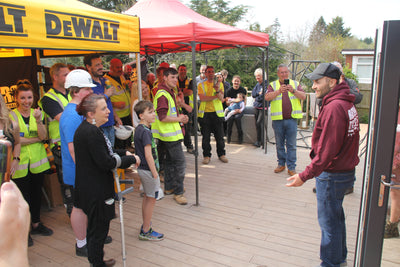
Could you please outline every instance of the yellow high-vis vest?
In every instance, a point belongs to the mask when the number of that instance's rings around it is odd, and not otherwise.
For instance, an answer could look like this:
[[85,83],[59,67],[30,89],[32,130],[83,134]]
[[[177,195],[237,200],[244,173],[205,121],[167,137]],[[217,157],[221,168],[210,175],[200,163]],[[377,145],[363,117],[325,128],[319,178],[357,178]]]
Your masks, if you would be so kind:
[[[31,173],[37,174],[50,169],[50,164],[48,160],[46,151],[44,146],[42,142],[36,142],[36,143],[24,145],[21,146],[20,161],[16,171],[12,178],[19,178],[27,176],[29,168]],[[29,121],[29,130],[20,113],[17,109],[10,112],[10,119],[18,123],[20,128],[20,136],[28,138],[38,137],[38,132],[36,120],[33,115],[34,110],[31,109]]]
[[[282,108],[282,94],[278,95],[275,99],[271,100],[270,106],[271,110],[271,119],[274,120],[281,120],[283,119]],[[300,101],[295,95],[288,91],[288,95],[292,105],[292,110],[291,117],[297,119],[301,119],[302,117],[302,109]],[[280,86],[279,80],[270,83],[271,86],[274,90],[275,91],[279,90]],[[293,88],[297,90],[299,83],[295,81],[290,79],[289,83]]]
[[[59,125],[59,121],[55,120],[57,119],[53,119],[47,114],[46,114],[48,125],[48,132],[50,144],[50,148],[54,147],[55,144],[61,145],[60,138]],[[59,93],[52,88],[43,96],[46,96],[53,100],[57,102],[64,111],[65,106],[68,104],[71,99],[70,93],[69,95],[68,93],[67,99],[60,93]],[[39,100],[38,105],[43,109],[41,101],[40,102]]]
[[[154,124],[152,124],[151,129],[154,138],[156,138],[166,142],[172,142],[182,140],[183,136],[180,124],[179,122],[164,122],[160,121],[157,114]],[[178,117],[178,113],[175,104],[174,100],[170,93],[163,89],[159,89],[156,94],[153,102],[154,104],[154,110],[157,110],[157,106],[158,100],[161,96],[165,96],[167,98],[169,107],[168,109],[167,116]]]
[[[222,103],[220,99],[216,98],[217,99],[212,100],[212,102],[214,106],[215,111],[218,117],[224,117],[224,111]],[[206,101],[201,101],[198,111],[198,116],[199,118],[203,118],[204,116],[206,105],[207,104]],[[207,95],[206,89],[204,83],[205,82],[203,82],[199,84],[198,88],[200,88],[201,87],[204,94],[205,95]],[[220,88],[224,86],[222,84],[221,82]],[[214,91],[215,93],[215,90]]]
[[[189,97],[188,95],[189,100],[189,104],[192,108],[194,107],[193,100],[193,95],[192,93]],[[191,80],[192,79],[186,78],[185,83],[185,88],[189,89],[193,89],[191,88],[189,88],[189,84]],[[177,88],[179,88],[179,80],[177,83]]]
[[105,84],[109,85],[109,84],[115,88],[115,90],[110,98],[112,103],[113,102],[123,102],[125,103],[125,107],[121,109],[117,108],[114,108],[114,110],[118,116],[118,117],[122,118],[126,117],[130,115],[130,105],[131,103],[130,96],[129,81],[125,80],[125,79],[122,75],[120,76],[121,84],[111,77],[111,76],[107,74],[103,76],[107,79]]

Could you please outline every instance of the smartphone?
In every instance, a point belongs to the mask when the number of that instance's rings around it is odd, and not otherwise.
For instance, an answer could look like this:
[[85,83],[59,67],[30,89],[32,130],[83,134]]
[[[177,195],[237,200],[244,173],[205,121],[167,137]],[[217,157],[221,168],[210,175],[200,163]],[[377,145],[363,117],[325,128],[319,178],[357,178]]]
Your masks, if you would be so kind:
[[284,83],[285,85],[289,85],[289,79],[284,79]]
[[10,171],[12,159],[12,145],[10,141],[2,139],[0,142],[0,180],[1,178],[0,185],[4,182],[9,182],[10,180]]

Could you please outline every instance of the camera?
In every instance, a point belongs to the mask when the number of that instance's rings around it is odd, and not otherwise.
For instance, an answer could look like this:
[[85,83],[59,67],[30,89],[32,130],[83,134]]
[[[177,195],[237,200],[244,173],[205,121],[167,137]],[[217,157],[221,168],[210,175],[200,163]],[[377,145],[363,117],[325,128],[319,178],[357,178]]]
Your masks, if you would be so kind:
[[284,83],[285,85],[289,85],[289,79],[284,79]]

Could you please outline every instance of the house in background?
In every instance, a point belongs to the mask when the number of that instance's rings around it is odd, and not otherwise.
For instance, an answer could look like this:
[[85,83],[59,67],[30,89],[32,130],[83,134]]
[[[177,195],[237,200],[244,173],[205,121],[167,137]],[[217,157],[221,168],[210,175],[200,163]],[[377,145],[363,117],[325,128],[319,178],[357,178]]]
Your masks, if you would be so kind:
[[358,77],[359,89],[363,95],[363,101],[357,105],[358,109],[369,111],[371,94],[372,81],[374,57],[374,49],[342,49],[341,54],[345,56],[345,65]]

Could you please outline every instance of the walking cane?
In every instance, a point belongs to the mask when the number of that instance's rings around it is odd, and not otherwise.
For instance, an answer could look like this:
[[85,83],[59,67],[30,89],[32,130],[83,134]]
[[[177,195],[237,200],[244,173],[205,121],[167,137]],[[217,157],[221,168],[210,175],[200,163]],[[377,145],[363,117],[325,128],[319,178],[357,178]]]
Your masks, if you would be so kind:
[[[126,189],[123,191],[121,191],[120,182],[120,177],[119,177],[117,172],[117,168],[116,167],[113,171],[118,193],[117,195],[117,199],[119,202],[119,214],[120,220],[121,234],[122,250],[122,254],[123,266],[126,267],[126,255],[125,240],[124,230],[123,209],[123,195],[133,192],[134,188],[130,187]],[[133,180],[123,180],[122,183],[129,184],[133,184]]]

